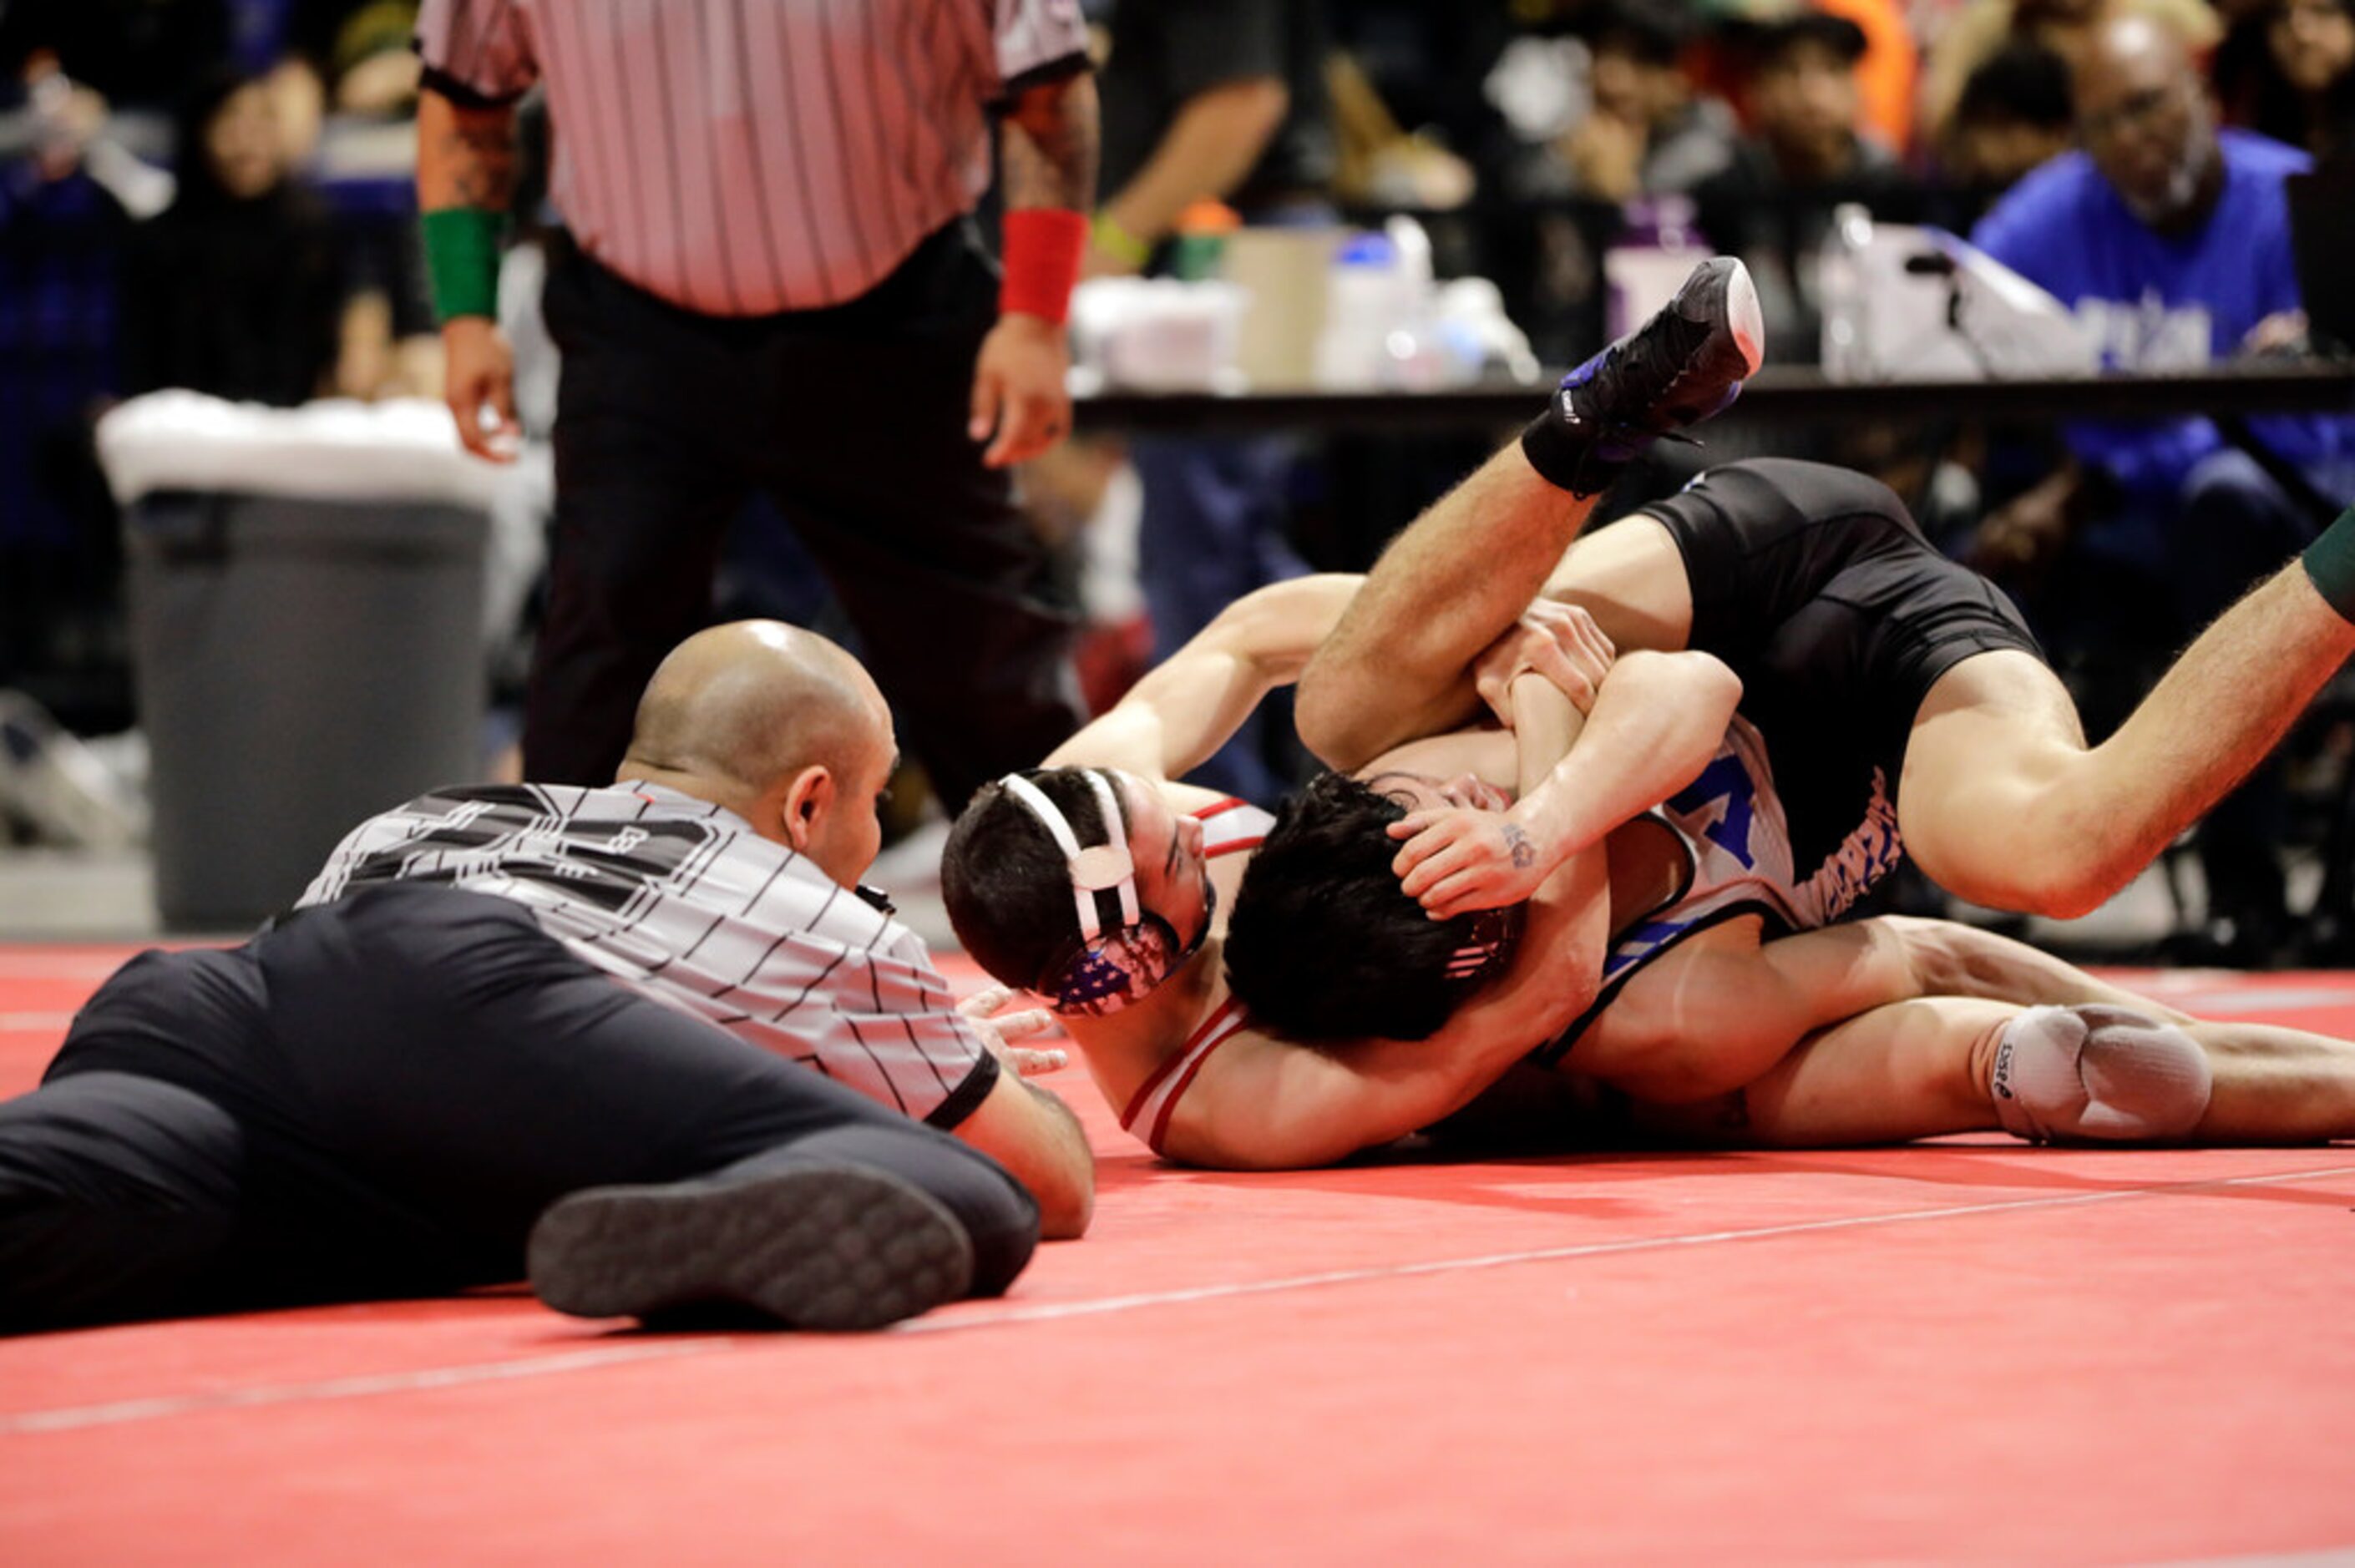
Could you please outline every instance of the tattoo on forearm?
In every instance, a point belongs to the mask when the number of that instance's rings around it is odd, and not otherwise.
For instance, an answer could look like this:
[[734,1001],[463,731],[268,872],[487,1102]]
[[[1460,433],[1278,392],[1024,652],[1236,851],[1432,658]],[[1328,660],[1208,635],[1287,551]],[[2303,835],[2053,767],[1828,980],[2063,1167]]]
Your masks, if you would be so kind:
[[440,151],[444,167],[450,171],[458,205],[501,211],[510,207],[516,185],[516,137],[511,122],[492,127],[455,127],[442,136]]
[[1518,869],[1526,869],[1535,865],[1537,857],[1536,852],[1525,831],[1517,824],[1508,823],[1501,829],[1508,850],[1511,864]]
[[1008,209],[1050,207],[1086,211],[1093,206],[1098,158],[1096,103],[1092,82],[1083,77],[1064,85],[1039,104],[1026,103],[1021,112],[1006,120],[1001,139],[1005,204]]

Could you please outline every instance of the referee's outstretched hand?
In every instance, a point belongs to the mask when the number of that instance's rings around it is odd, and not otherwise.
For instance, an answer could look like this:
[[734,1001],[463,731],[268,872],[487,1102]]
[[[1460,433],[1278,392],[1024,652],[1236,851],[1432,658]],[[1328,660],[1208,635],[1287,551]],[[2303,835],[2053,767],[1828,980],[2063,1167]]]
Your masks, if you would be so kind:
[[1021,1076],[1037,1075],[1061,1068],[1069,1059],[1063,1050],[1012,1046],[1007,1042],[1012,1039],[1039,1033],[1051,1027],[1051,1015],[1044,1009],[1031,1009],[998,1015],[998,1012],[1013,997],[1012,990],[1001,984],[992,984],[957,1004],[956,1011],[972,1023],[989,1050]]
[[1042,318],[1012,312],[1001,317],[980,347],[972,390],[968,435],[974,441],[990,441],[982,460],[987,467],[999,468],[1039,456],[1065,437],[1071,428],[1071,408],[1067,386],[1068,349],[1063,327]]

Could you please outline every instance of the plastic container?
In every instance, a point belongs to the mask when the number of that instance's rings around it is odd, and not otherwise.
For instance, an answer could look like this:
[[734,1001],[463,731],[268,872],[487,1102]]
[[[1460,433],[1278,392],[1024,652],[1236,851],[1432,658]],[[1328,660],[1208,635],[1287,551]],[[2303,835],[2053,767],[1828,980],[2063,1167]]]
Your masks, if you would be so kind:
[[1820,363],[1827,379],[1837,382],[1859,382],[1876,378],[1865,256],[1873,240],[1873,221],[1869,210],[1859,204],[1845,203],[1836,208],[1819,254],[1817,281],[1821,316]]
[[178,930],[246,928],[293,903],[344,834],[364,818],[436,787],[480,776],[485,679],[479,641],[486,523],[482,514],[446,505],[157,493],[135,503],[125,520],[133,652],[140,718],[148,737],[156,897],[165,924]]
[[1606,338],[1614,341],[1629,333],[1669,300],[1693,270],[1711,254],[1693,226],[1693,204],[1688,196],[1666,195],[1635,199],[1625,205],[1622,228],[1604,254]]
[[485,673],[482,633],[487,504],[504,471],[464,457],[440,408],[323,404],[288,410],[228,404],[186,393],[158,393],[121,405],[100,422],[99,449],[123,514],[134,683],[148,745],[157,906],[168,927],[210,932],[245,928],[292,904],[343,835],[364,818],[438,786],[481,777]]
[[1215,281],[1222,277],[1228,238],[1241,228],[1240,215],[1220,202],[1205,199],[1189,204],[1178,217],[1170,258],[1171,275],[1184,281]]

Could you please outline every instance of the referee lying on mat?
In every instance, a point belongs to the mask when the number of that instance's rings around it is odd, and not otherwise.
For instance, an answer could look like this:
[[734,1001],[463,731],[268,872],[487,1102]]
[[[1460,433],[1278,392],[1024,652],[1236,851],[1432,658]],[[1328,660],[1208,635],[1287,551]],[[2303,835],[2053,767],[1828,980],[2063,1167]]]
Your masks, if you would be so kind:
[[15,1330],[312,1301],[433,1294],[524,1276],[549,1305],[585,1316],[760,1321],[833,1329],[873,1326],[1010,1284],[1040,1235],[1079,1236],[1092,1207],[1092,1156],[1068,1107],[1016,1075],[1060,1058],[1006,1045],[1041,1016],[989,1017],[1003,993],[956,1006],[917,938],[857,883],[880,842],[875,807],[896,756],[890,710],[858,662],[821,637],[750,621],[701,632],[671,653],[646,690],[620,781],[605,789],[493,785],[440,790],[365,822],[346,839],[293,913],[237,948],[143,953],[111,978],[80,1012],[38,1090],[0,1105],[0,1327]]

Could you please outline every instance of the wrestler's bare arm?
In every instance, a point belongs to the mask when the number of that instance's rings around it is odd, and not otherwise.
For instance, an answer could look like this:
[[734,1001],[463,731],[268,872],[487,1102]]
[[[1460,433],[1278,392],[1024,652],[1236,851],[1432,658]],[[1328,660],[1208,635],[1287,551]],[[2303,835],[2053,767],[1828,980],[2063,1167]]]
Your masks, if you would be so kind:
[[[1318,1165],[1394,1140],[1455,1113],[1537,1046],[1557,1036],[1593,1000],[1609,932],[1607,858],[1599,849],[1561,862],[1531,896],[1515,959],[1505,974],[1458,1009],[1442,1030],[1424,1041],[1363,1040],[1311,1047],[1247,1031],[1220,1047],[1182,1103],[1160,1147],[1172,1159],[1227,1168],[1275,1169]],[[1523,721],[1516,737],[1523,777],[1537,777],[1577,740],[1583,720],[1561,693],[1538,675],[1527,674],[1514,684]]]
[[1577,743],[1524,784],[1520,799],[1505,813],[1458,809],[1416,811],[1390,830],[1405,842],[1396,863],[1403,889],[1437,918],[1518,902],[1561,860],[1600,842],[1610,831],[1677,792],[1709,765],[1741,696],[1741,682],[1725,664],[1707,653],[1635,652],[1619,657],[1600,686]]
[[1321,574],[1264,587],[1235,601],[1169,658],[1142,678],[1113,708],[1076,733],[1046,758],[1046,766],[1110,766],[1155,780],[1176,779],[1191,770],[1230,739],[1270,691],[1296,680],[1314,649],[1327,635],[1363,579],[1354,575]]
[[1529,957],[1460,1010],[1439,1033],[1423,1041],[1363,1040],[1312,1048],[1248,1032],[1232,1038],[1208,1059],[1200,1076],[1180,1102],[1161,1146],[1168,1159],[1225,1169],[1269,1170],[1323,1165],[1412,1133],[1456,1111],[1534,1048],[1554,1037],[1593,1001],[1607,932],[1607,886],[1604,857],[1598,851],[1566,862],[1530,901],[1520,951]]

